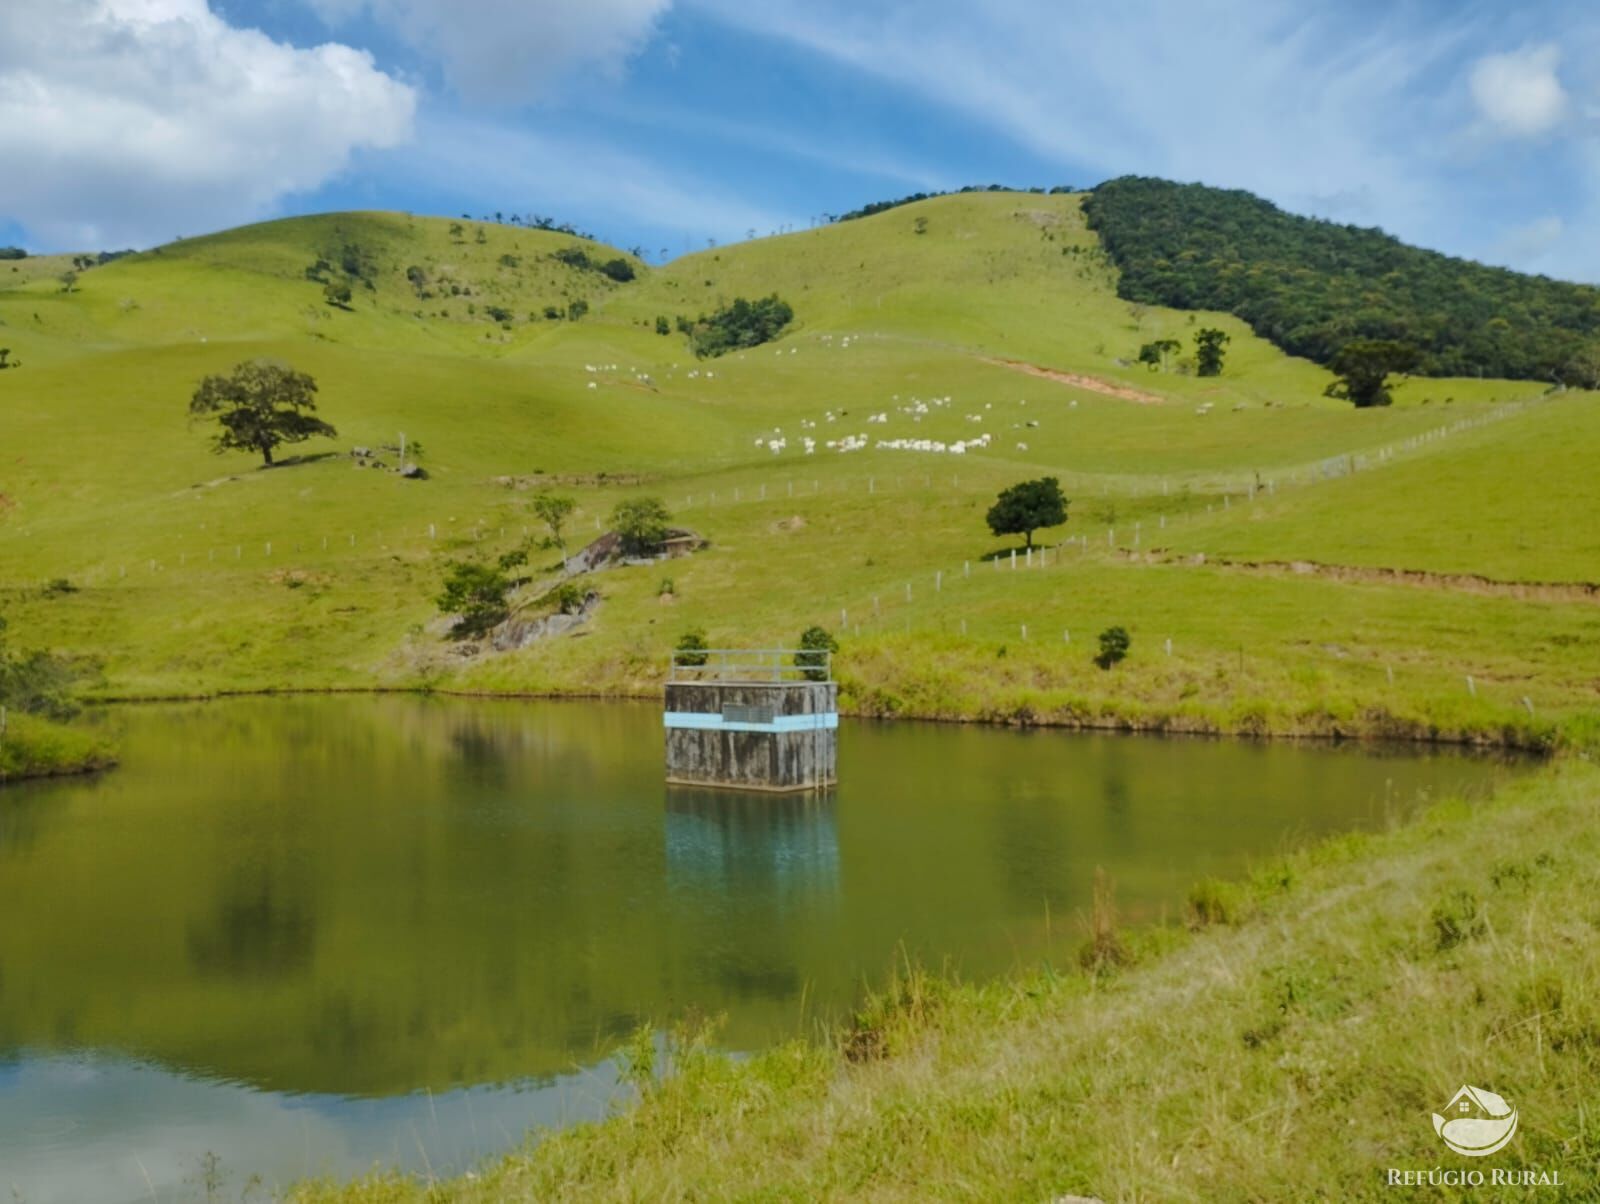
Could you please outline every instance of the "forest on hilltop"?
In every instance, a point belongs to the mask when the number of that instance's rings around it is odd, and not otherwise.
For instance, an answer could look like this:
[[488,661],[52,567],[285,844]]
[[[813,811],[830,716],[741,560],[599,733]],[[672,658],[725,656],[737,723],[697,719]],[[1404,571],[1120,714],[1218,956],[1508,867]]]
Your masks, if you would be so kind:
[[1416,347],[1418,374],[1548,380],[1600,388],[1600,289],[1495,268],[1406,245],[1381,231],[1295,216],[1248,192],[1128,176],[1102,183],[1085,198],[1085,216],[1120,271],[1119,295],[1138,303],[1231,312],[1285,351],[1328,365],[1346,344],[1356,340],[1391,340]]

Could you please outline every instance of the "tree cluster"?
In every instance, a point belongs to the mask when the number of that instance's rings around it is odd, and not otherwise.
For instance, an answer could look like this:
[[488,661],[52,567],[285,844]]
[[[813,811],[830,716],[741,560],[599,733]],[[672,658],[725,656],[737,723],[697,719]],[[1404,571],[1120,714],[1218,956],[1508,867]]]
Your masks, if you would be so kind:
[[554,252],[551,257],[558,262],[580,270],[597,272],[618,283],[626,283],[636,278],[636,269],[626,258],[618,257],[602,261],[590,255],[586,249],[580,246],[570,246]]
[[1430,376],[1479,375],[1585,384],[1584,373],[1594,375],[1600,336],[1600,289],[1512,272],[1408,246],[1381,231],[1287,214],[1249,193],[1125,176],[1098,186],[1085,201],[1085,215],[1120,271],[1119,294],[1134,302],[1230,312],[1281,348],[1329,367],[1351,342],[1378,341],[1408,345],[1417,352],[1411,371]]
[[680,318],[680,329],[686,329],[696,355],[703,358],[720,356],[730,352],[760,345],[777,338],[794,318],[793,308],[775,294],[753,301],[740,297],[708,316],[702,315],[694,324]]

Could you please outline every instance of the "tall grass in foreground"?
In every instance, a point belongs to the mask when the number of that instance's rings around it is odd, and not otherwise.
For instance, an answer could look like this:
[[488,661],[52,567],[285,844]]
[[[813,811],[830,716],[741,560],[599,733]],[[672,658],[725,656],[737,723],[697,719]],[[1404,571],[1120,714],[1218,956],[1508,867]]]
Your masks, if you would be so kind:
[[[1500,1092],[1521,1111],[1519,1133],[1492,1166],[1558,1172],[1570,1195],[1527,1187],[1494,1198],[1594,1198],[1600,1132],[1591,1093],[1600,1071],[1600,770],[1575,757],[1515,784],[1490,803],[1443,802],[1391,833],[1347,835],[1263,865],[1245,882],[1197,886],[1185,930],[1153,930],[1127,939],[1125,964],[1063,969],[1049,965],[987,984],[954,984],[909,968],[869,1002],[833,1045],[794,1041],[743,1062],[720,1056],[693,1035],[672,1047],[669,1073],[641,1073],[637,1102],[605,1122],[557,1132],[462,1179],[430,1183],[384,1174],[348,1186],[306,1184],[291,1197],[305,1204],[421,1200],[926,1198],[1045,1200],[1073,1193],[1115,1200],[1395,1199],[1387,1170],[1467,1167],[1436,1140],[1430,1117],[1464,1081]],[[1093,944],[1114,932],[1106,896],[1092,919]],[[1428,1198],[1461,1199],[1459,1188],[1433,1189]]]

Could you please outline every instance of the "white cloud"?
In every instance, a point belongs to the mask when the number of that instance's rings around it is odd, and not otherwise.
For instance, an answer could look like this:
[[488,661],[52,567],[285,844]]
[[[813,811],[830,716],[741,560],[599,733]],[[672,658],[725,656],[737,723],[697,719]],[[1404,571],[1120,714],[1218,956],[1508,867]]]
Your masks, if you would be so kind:
[[396,33],[420,53],[439,62],[452,86],[467,98],[497,102],[536,100],[557,79],[582,68],[613,76],[652,36],[657,18],[670,7],[671,0],[489,0],[462,3],[458,0],[305,0],[322,17],[336,25],[365,11]]
[[1473,98],[1482,114],[1501,132],[1518,137],[1533,137],[1549,131],[1562,121],[1568,111],[1568,96],[1556,72],[1560,52],[1554,44],[1524,48],[1510,53],[1488,55],[1478,60],[1471,71],[1469,83]]
[[[1420,165],[1432,152],[1423,129],[1440,118],[1430,102],[1417,102],[1418,83],[1458,53],[1469,26],[1414,28],[1404,10],[1378,22],[1349,21],[1339,8],[1307,6],[1300,0],[1256,0],[1250,3],[1196,4],[1189,0],[1125,0],[1123,4],[1072,6],[1070,13],[1038,0],[927,0],[915,6],[836,0],[778,0],[755,7],[737,0],[693,0],[728,23],[791,43],[960,111],[998,130],[1085,183],[1129,171],[1249,189],[1297,210],[1319,208],[1319,199],[1380,196],[1382,211],[1371,216],[1413,237],[1424,236],[1435,209],[1418,180]],[[1393,117],[1401,107],[1411,120],[1401,125]]]
[[412,90],[376,69],[369,54],[337,44],[300,50],[225,23],[201,0],[3,0],[0,17],[0,217],[14,220],[47,246],[82,248],[138,245],[264,216],[285,195],[313,189],[341,170],[355,150],[395,146],[408,138],[417,99]]

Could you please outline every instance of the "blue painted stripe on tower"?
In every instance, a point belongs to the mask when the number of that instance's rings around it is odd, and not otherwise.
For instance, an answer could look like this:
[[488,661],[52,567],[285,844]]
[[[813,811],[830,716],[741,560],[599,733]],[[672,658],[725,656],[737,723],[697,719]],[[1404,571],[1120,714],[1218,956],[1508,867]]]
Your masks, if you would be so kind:
[[665,728],[678,729],[744,731],[772,733],[838,729],[838,714],[834,712],[777,716],[772,723],[752,723],[726,722],[720,714],[715,712],[676,712],[668,711],[663,714]]

